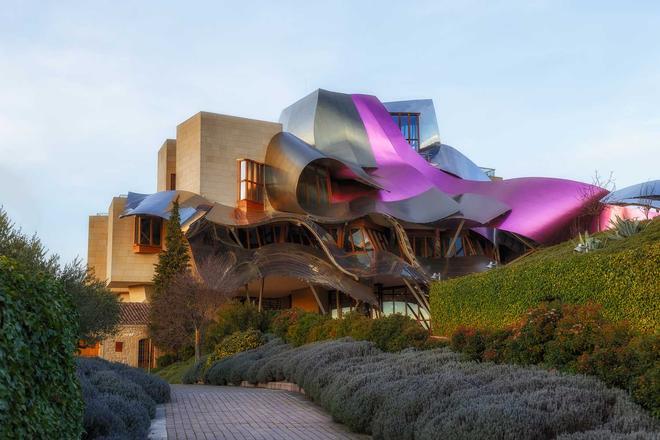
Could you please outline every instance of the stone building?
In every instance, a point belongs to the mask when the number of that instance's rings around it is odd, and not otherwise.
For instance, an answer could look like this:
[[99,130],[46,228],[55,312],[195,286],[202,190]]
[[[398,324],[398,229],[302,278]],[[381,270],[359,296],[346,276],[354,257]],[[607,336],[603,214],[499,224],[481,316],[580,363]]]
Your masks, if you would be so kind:
[[156,367],[156,359],[158,352],[151,342],[148,333],[149,304],[145,302],[120,302],[120,320],[117,334],[93,346],[81,349],[80,355],[86,357],[92,357],[96,356],[114,362],[119,362],[134,367],[148,369]]

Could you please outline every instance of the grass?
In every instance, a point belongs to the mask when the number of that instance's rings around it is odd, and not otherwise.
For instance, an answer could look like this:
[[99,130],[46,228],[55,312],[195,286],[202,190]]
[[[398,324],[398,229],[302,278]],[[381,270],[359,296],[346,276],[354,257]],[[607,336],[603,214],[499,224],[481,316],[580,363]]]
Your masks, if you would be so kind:
[[152,373],[160,377],[166,381],[171,384],[182,384],[182,378],[186,371],[194,365],[195,361],[194,357],[191,357],[190,359],[183,361],[176,362],[166,367],[160,368],[152,371]]

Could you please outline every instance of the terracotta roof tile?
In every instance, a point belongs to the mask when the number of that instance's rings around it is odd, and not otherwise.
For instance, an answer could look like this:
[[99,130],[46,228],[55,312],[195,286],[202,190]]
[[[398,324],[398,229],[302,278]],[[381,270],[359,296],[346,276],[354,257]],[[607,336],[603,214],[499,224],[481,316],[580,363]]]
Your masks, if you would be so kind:
[[147,325],[149,321],[149,311],[150,307],[148,303],[126,302],[120,302],[120,325]]

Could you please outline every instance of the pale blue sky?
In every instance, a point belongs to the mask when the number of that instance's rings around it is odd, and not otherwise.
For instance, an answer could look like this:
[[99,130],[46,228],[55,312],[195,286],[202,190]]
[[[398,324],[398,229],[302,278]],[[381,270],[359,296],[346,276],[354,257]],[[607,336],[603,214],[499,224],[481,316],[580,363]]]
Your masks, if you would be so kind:
[[374,94],[383,100],[433,98],[443,141],[459,149],[480,165],[494,167],[503,177],[552,176],[589,181],[595,169],[606,175],[612,169],[618,188],[660,176],[660,2],[582,1],[459,2],[307,1],[176,2],[3,2],[0,11],[0,203],[27,232],[37,231],[51,249],[69,260],[77,255],[86,258],[87,215],[106,211],[111,197],[125,192],[155,192],[156,151],[166,137],[174,137],[176,124],[201,110],[276,121],[282,108],[317,88]]

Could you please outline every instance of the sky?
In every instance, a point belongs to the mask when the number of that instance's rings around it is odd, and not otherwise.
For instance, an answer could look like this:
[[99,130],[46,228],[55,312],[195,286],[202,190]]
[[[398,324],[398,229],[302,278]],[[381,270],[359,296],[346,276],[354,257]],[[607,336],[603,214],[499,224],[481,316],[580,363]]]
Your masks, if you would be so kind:
[[147,193],[156,191],[156,152],[166,138],[175,138],[175,126],[200,110],[275,121],[283,108],[318,88],[341,92],[374,94],[382,101],[433,98],[442,141],[457,148],[481,166],[492,167],[502,177],[551,176],[590,182],[596,169],[604,176],[612,171],[618,188],[660,177],[660,2],[582,1],[287,1],[179,2],[151,1],[37,2],[4,0],[0,9],[0,204],[26,233],[37,233],[51,251],[69,261],[77,256],[86,260],[88,215],[106,211],[112,197],[129,191]]

